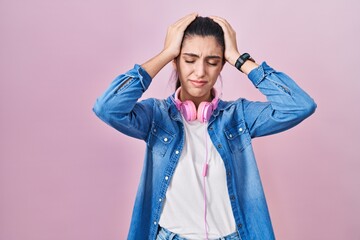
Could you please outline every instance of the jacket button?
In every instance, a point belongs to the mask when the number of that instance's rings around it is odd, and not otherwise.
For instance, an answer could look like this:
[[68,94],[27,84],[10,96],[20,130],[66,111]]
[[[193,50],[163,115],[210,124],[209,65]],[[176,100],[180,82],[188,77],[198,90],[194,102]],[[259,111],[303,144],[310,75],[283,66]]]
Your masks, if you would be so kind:
[[231,195],[230,199],[233,200],[235,200],[235,196],[233,195]]
[[223,146],[220,144],[218,144],[217,147],[220,148]]
[[165,176],[165,180],[168,180],[170,178],[167,176]]
[[154,225],[157,225],[157,223],[158,222],[154,221]]
[[239,128],[239,131],[242,132],[243,130],[243,128]]
[[176,149],[175,154],[178,155],[179,153],[178,149],[177,151]]
[[168,138],[165,137],[164,140],[166,143],[168,140]]
[[241,228],[242,228],[242,224],[238,224],[238,227]]

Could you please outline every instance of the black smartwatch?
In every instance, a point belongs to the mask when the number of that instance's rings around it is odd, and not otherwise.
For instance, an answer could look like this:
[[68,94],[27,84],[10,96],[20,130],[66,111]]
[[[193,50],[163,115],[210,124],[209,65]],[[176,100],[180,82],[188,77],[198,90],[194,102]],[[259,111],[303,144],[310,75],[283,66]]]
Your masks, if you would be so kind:
[[252,60],[252,58],[248,53],[244,53],[242,54],[241,54],[239,58],[237,60],[235,64],[235,67],[242,72],[241,70],[241,66],[248,60],[255,62],[253,58]]

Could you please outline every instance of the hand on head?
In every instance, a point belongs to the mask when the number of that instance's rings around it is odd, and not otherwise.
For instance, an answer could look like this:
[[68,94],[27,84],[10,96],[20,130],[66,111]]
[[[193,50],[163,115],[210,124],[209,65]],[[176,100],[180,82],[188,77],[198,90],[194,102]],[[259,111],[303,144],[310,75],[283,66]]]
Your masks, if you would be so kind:
[[230,63],[231,65],[235,65],[235,63],[240,54],[237,47],[236,34],[236,33],[229,23],[223,18],[215,16],[210,16],[211,20],[212,19],[222,27],[224,34],[225,46],[225,50],[224,54],[226,61]]
[[179,20],[173,24],[169,26],[166,37],[164,47],[164,51],[169,51],[174,57],[175,58],[179,55],[182,41],[183,40],[184,32],[187,27],[198,15],[197,13],[194,13],[187,15]]
[[[222,56],[224,57],[222,64],[226,61],[233,65],[234,65],[240,54],[237,48],[236,38],[236,34],[229,23],[225,19],[214,16],[207,18],[199,18],[197,22],[192,25],[188,28],[191,23],[198,17],[198,13],[192,13],[180,19],[168,27],[163,50],[156,56],[141,65],[148,73],[152,78],[167,64],[179,56],[184,38],[184,34],[195,36],[213,36],[217,42],[221,47],[223,52]],[[209,24],[209,19],[212,19],[216,24]],[[221,27],[222,32],[218,32]]]
[[[185,29],[189,26],[189,24],[199,15],[196,13],[192,13],[185,16],[173,24],[169,26],[165,40],[164,51],[169,51],[174,57],[174,58],[178,56],[180,52]],[[235,63],[240,54],[237,47],[236,33],[229,23],[228,23],[226,19],[216,16],[208,16],[220,25],[223,30],[224,34],[225,44],[225,53],[224,51],[225,60],[231,64],[231,65],[235,65]]]

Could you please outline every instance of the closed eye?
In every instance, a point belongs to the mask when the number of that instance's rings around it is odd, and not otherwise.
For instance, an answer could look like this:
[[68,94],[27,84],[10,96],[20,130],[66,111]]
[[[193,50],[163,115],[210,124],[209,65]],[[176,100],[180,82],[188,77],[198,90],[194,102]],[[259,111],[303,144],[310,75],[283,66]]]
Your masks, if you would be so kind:
[[212,66],[217,66],[218,65],[217,61],[216,63],[210,62],[207,63]]

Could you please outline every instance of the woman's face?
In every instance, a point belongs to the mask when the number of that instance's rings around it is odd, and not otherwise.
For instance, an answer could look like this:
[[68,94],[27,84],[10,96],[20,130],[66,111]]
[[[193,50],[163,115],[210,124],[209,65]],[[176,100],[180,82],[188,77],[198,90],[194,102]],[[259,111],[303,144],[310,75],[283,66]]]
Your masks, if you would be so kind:
[[196,106],[203,101],[211,101],[211,90],[215,83],[223,67],[223,51],[221,47],[213,36],[187,36],[184,40],[180,54],[175,61],[176,69],[178,72],[181,85],[180,99],[181,101],[192,100]]

